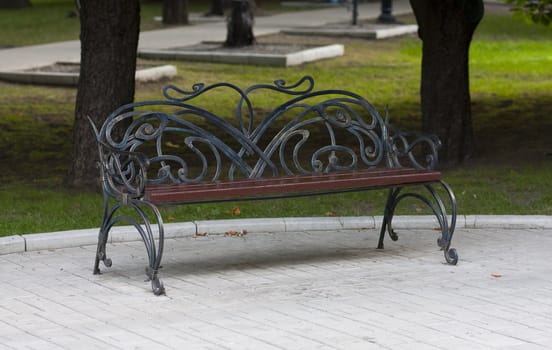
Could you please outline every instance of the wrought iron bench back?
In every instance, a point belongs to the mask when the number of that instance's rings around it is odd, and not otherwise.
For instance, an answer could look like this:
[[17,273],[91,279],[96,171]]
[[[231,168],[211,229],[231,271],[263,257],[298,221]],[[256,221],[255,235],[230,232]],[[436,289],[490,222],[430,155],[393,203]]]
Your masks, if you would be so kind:
[[[168,84],[163,90],[165,100],[138,102],[120,107],[110,115],[98,133],[104,171],[116,185],[128,185],[137,180],[136,174],[147,172],[146,184],[177,183],[191,183],[285,175],[325,173],[336,171],[378,167],[409,167],[433,169],[437,162],[438,140],[429,136],[421,136],[410,142],[411,135],[400,133],[387,123],[367,100],[354,93],[341,90],[314,91],[314,80],[307,75],[291,86],[280,80],[270,84],[258,84],[243,90],[229,83],[220,83],[209,85],[195,84],[189,92]],[[229,94],[220,90],[235,91],[234,110],[217,111],[213,100],[228,98]],[[266,108],[252,104],[258,95],[274,105],[274,101],[280,102],[276,108]],[[130,157],[125,152],[142,152],[141,159]],[[416,148],[423,151],[421,157]]]

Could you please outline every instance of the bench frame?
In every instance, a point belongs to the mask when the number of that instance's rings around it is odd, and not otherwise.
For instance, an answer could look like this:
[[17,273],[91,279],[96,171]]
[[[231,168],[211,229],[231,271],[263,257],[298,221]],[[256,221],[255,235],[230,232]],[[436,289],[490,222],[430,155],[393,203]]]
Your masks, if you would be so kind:
[[[106,245],[111,227],[123,223],[134,226],[144,242],[148,258],[146,272],[155,295],[165,294],[165,288],[158,275],[163,253],[164,225],[158,206],[236,200],[266,199],[304,196],[387,188],[388,194],[377,248],[382,249],[386,231],[392,240],[399,239],[391,225],[397,205],[406,198],[413,198],[425,203],[436,217],[440,227],[438,245],[444,252],[446,262],[455,266],[458,260],[457,251],[450,246],[456,223],[456,199],[450,186],[444,182],[436,169],[440,142],[435,136],[401,132],[390,125],[387,116],[384,120],[372,105],[359,95],[343,90],[314,91],[314,80],[307,76],[290,86],[280,79],[271,84],[258,84],[243,90],[229,83],[195,84],[189,92],[168,84],[163,90],[166,100],[146,101],[124,105],[112,112],[99,130],[92,124],[98,143],[100,175],[104,198],[103,213],[93,274],[100,274],[100,261],[109,268],[112,264],[106,253]],[[205,108],[191,103],[195,99],[199,100],[219,89],[229,89],[238,95],[233,122],[214,113],[207,102]],[[292,97],[259,119],[250,96],[259,92],[287,95]],[[322,129],[327,135],[327,145],[306,151],[303,146]],[[165,135],[179,134],[184,145],[175,146],[165,140]],[[173,154],[167,145],[186,150],[186,156]],[[288,118],[283,126],[268,132],[282,118]],[[409,190],[414,187],[426,189],[425,195]],[[199,164],[193,174],[190,156]],[[121,211],[123,207],[132,208],[133,215]],[[440,187],[446,194],[444,201],[436,188]],[[307,153],[307,160],[302,159],[302,153]],[[450,222],[446,208],[450,208]]]

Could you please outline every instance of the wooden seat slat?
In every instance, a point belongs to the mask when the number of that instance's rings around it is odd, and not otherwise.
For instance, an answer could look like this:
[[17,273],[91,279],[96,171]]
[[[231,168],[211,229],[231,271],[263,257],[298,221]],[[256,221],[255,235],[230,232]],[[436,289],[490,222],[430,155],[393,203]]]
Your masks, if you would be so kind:
[[224,200],[253,199],[257,197],[276,196],[281,195],[335,192],[359,189],[363,189],[435,182],[440,180],[442,174],[438,171],[434,171],[405,168],[397,169],[372,169],[324,174],[251,179],[242,179],[231,181],[212,182],[208,183],[154,185],[146,186],[145,199],[155,204],[174,204],[192,202],[200,202]]

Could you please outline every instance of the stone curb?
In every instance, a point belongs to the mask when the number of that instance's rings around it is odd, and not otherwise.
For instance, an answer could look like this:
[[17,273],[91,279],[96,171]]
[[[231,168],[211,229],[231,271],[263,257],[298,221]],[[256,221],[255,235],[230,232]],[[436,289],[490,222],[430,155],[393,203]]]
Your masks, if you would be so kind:
[[279,67],[285,67],[297,65],[318,60],[342,56],[344,55],[344,45],[340,44],[333,44],[309,48],[286,54],[268,53],[230,52],[204,51],[196,51],[174,50],[165,49],[161,50],[150,50],[142,49],[138,51],[138,56],[143,58],[156,59],[184,60],[217,63],[242,64],[246,64]]
[[[375,229],[381,226],[382,216],[361,216],[359,217],[314,217],[306,218],[298,217],[282,218],[238,219],[201,221],[165,224],[165,238],[173,238],[192,237],[199,234],[221,235],[233,230],[239,233],[280,232]],[[45,233],[17,235],[0,238],[0,255],[30,251],[45,250],[92,245],[97,243],[98,228]],[[552,229],[552,216],[540,215],[502,215],[498,216],[488,215],[459,215],[457,219],[456,227],[462,229]],[[399,229],[433,229],[439,226],[435,216],[396,216],[393,220],[393,227]],[[114,227],[110,235],[109,243],[115,243],[137,241],[140,237],[132,226]]]
[[[49,72],[44,72],[36,71],[32,72],[28,71],[17,71],[13,72],[7,71],[0,71],[0,80],[10,81],[11,82],[31,84],[44,85],[69,86],[78,86],[79,73]],[[135,80],[138,82],[144,82],[157,81],[161,79],[167,79],[175,77],[177,74],[177,70],[175,66],[171,65],[161,65],[154,67],[137,69],[135,75]]]
[[388,26],[383,25],[370,27],[371,26],[361,27],[342,26],[336,25],[329,25],[325,27],[294,27],[282,30],[281,32],[285,34],[292,35],[318,36],[339,37],[346,37],[370,39],[376,40],[417,33],[418,29],[418,25],[410,25]]

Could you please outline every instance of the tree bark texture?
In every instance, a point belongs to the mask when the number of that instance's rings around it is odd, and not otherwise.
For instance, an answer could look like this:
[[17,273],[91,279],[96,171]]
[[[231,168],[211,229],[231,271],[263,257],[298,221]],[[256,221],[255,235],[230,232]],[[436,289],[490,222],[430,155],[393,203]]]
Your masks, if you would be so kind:
[[483,14],[482,3],[478,0],[410,0],[419,27],[418,34],[423,43],[422,56],[421,96],[422,114],[422,127],[425,132],[436,134],[441,140],[443,144],[440,153],[440,162],[449,165],[454,165],[470,157],[475,149],[472,125],[471,102],[469,87],[469,48],[473,34]]
[[254,17],[252,8],[247,0],[240,1],[238,0],[233,0],[231,13],[228,19],[227,30],[227,37],[224,45],[228,47],[241,47],[255,44],[256,40],[253,33]]
[[163,24],[189,24],[188,9],[188,0],[163,0]]
[[97,180],[99,173],[97,166],[98,154],[95,136],[89,123],[88,117],[92,118],[96,126],[100,127],[110,112],[121,105],[132,102],[134,98],[135,86],[136,56],[137,52],[140,17],[140,8],[138,0],[96,0],[81,2],[80,18],[81,22],[81,58],[80,75],[76,103],[75,120],[73,130],[72,162],[67,179],[67,185],[71,187],[84,188],[97,187]]

